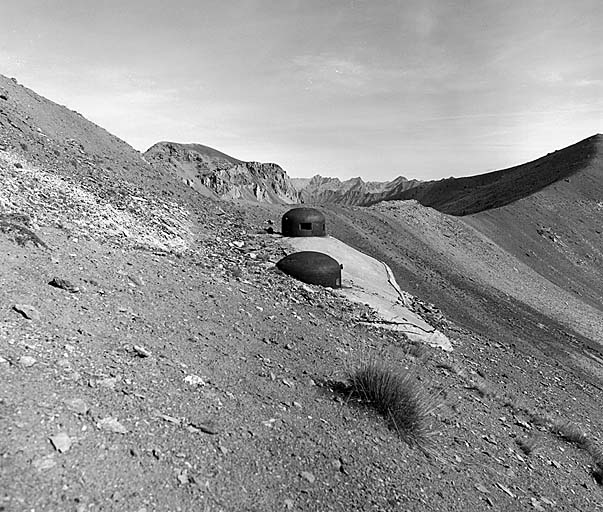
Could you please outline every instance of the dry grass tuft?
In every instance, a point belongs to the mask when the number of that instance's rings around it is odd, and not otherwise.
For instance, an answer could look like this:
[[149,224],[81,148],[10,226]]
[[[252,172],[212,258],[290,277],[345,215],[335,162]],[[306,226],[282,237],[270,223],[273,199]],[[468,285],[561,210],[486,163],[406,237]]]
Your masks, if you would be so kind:
[[382,361],[371,359],[364,363],[354,372],[349,377],[352,393],[371,406],[387,419],[393,429],[410,445],[426,445],[433,433],[431,422],[432,413],[440,404],[418,387],[411,372],[395,370]]
[[575,424],[566,420],[556,420],[551,426],[552,431],[561,438],[576,445],[580,448],[584,449],[588,451],[592,444],[590,438]]

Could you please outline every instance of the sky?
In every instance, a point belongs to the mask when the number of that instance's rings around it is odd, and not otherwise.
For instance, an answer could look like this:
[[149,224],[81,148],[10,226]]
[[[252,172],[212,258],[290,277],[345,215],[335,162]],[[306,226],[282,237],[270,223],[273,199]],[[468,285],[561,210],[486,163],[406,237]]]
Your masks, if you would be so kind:
[[476,174],[523,163],[603,131],[603,2],[599,0],[176,0],[21,0],[3,3],[0,21],[0,72],[44,96],[77,111],[142,151],[159,141],[204,144],[241,159],[279,163],[291,177],[330,176],[384,181],[400,176],[429,179]]

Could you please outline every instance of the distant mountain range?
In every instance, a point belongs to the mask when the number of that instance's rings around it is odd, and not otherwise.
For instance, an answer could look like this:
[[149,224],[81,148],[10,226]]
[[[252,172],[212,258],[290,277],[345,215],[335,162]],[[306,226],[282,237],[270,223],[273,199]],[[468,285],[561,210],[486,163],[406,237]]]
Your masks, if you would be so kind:
[[353,205],[365,204],[378,194],[390,194],[418,186],[422,182],[401,177],[389,182],[364,182],[360,177],[342,181],[337,178],[324,177],[317,175],[312,178],[290,178],[280,166],[274,163],[246,162],[233,157],[207,146],[199,144],[185,144],[173,142],[159,142],[144,152],[144,158],[150,165],[177,175],[184,182],[201,194],[217,199],[278,204],[293,204],[300,203],[327,204],[331,203]]
[[389,182],[366,182],[358,177],[343,181],[339,179],[317,175],[311,178],[290,178],[279,165],[272,163],[245,162],[204,145],[167,142],[157,143],[144,153],[145,160],[153,166],[174,174],[198,192],[216,199],[238,200],[277,204],[303,203],[320,205],[330,204],[367,206],[384,201],[416,199],[421,204],[452,215],[466,215],[506,205],[536,192],[587,167],[596,155],[602,135],[595,135],[568,147],[554,152],[531,162],[506,169],[473,176],[432,181],[410,180],[401,176]]
[[377,194],[388,194],[395,190],[406,190],[417,186],[423,182],[416,180],[409,180],[401,176],[392,181],[384,182],[365,182],[358,177],[343,181],[336,178],[324,177],[317,175],[308,179],[292,179],[293,183],[300,192],[301,198],[304,203],[325,204],[331,203],[349,205],[359,205],[365,203]]

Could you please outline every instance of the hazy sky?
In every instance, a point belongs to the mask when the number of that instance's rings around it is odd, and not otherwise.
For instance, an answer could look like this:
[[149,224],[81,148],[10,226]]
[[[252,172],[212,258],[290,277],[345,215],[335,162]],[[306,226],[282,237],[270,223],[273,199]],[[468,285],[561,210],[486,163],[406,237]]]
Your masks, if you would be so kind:
[[122,138],[141,151],[158,141],[199,142],[241,159],[278,162],[292,176],[327,175],[382,180],[400,175],[425,179],[473,174],[521,163],[603,131],[603,0],[422,0],[418,1],[254,0],[117,0],[22,0],[3,3],[0,16],[0,71],[39,93],[78,112]]

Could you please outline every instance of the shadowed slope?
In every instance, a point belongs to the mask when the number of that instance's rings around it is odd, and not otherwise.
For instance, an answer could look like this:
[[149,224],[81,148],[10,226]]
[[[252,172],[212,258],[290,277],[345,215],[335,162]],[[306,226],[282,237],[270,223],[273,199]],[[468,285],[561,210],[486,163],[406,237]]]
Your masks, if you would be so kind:
[[402,200],[415,199],[423,205],[432,207],[444,213],[455,215],[466,215],[504,206],[535,193],[559,181],[585,170],[600,168],[603,136],[599,134],[590,137],[573,145],[528,163],[502,170],[470,177],[452,178],[422,184],[409,190],[398,189],[369,197],[364,204],[368,205],[387,200]]
[[587,165],[578,172],[529,196],[502,207],[481,212],[463,219],[480,231],[518,259],[555,284],[567,290],[589,304],[603,311],[603,179],[602,136],[597,136],[587,140],[599,146],[591,155]]

